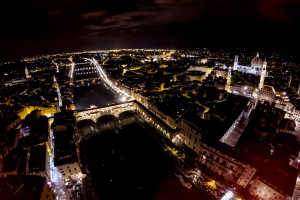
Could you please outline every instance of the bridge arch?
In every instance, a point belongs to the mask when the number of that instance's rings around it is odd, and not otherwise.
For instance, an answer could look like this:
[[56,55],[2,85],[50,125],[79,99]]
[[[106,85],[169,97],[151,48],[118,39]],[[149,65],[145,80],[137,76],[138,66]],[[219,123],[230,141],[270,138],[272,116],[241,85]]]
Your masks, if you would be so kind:
[[100,116],[97,120],[97,125],[100,131],[113,130],[117,130],[115,129],[119,128],[119,120],[115,115],[111,114],[107,114]]
[[127,110],[122,112],[119,114],[119,121],[121,126],[122,126],[133,123],[137,120],[136,116],[137,116],[136,112],[135,112],[131,110]]
[[[178,131],[177,129],[173,129],[161,120],[157,118],[154,114],[149,111],[136,101],[132,101],[124,103],[101,108],[90,109],[77,112],[77,121],[84,119],[92,119],[96,123],[101,122],[101,129],[111,128],[115,128],[120,125],[124,125],[128,124],[125,118],[126,115],[130,115],[131,112],[135,113],[138,115],[152,126],[162,135],[167,138],[171,140],[175,135]],[[111,118],[112,121],[105,121],[105,118],[100,117],[107,115],[114,116],[116,120],[115,121],[112,116]],[[129,116],[132,120],[136,120],[138,118]],[[118,120],[119,124],[116,122]],[[100,121],[97,119],[101,119]]]
[[89,119],[84,119],[82,120],[77,122],[77,126],[80,138],[84,140],[86,140],[93,136],[94,135],[99,133],[99,129],[97,125],[93,120]]

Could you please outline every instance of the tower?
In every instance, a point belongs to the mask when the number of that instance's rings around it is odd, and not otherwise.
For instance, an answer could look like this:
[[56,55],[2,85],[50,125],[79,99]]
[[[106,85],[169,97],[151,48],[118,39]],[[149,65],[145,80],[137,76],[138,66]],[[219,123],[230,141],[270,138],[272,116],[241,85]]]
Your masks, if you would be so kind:
[[233,68],[233,70],[237,70],[238,66],[238,55],[235,55],[234,63]]
[[25,75],[26,79],[32,78],[31,77],[29,74],[27,67],[25,67]]
[[300,95],[300,82],[299,85],[298,89],[297,94]]
[[290,73],[290,76],[288,84],[288,88],[292,87],[291,86],[292,77],[292,73]]
[[230,92],[231,79],[232,71],[231,72],[232,68],[233,67],[229,66],[228,71],[227,80],[225,90],[228,92]]
[[264,85],[264,82],[267,70],[266,71],[267,63],[265,58],[265,61],[263,63],[263,67],[261,73],[260,81],[259,85],[259,89],[262,89]]

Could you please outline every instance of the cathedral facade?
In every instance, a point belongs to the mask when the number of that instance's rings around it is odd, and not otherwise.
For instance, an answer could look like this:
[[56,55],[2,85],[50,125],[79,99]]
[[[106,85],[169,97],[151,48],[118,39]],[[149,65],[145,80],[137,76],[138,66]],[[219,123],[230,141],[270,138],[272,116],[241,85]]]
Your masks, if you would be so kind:
[[233,70],[235,70],[244,73],[252,74],[256,75],[260,75],[263,67],[263,62],[259,57],[259,53],[257,53],[256,57],[253,58],[251,62],[251,66],[239,65],[238,62],[238,57],[236,54],[234,61]]

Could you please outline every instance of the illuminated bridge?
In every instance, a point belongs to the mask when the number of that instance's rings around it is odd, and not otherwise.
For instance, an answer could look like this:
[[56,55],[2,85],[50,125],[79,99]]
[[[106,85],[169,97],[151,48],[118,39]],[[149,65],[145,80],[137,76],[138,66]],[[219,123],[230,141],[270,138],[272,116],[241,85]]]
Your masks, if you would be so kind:
[[85,85],[94,84],[101,84],[102,82],[102,78],[98,77],[99,78],[87,78],[73,81],[73,82],[75,86],[77,85],[81,85],[81,86]]
[[83,85],[96,84],[100,84],[102,79],[99,75],[98,71],[96,67],[96,66],[89,62],[84,62],[86,63],[75,63],[74,66],[73,72],[71,72],[74,79],[73,81],[74,85]]
[[90,119],[96,122],[98,118],[107,115],[113,115],[117,118],[119,118],[120,114],[124,113],[126,111],[133,111],[139,115],[143,120],[147,122],[153,127],[162,135],[167,138],[171,140],[173,139],[178,131],[178,130],[173,129],[157,117],[140,103],[136,101],[129,101],[131,102],[122,103],[115,105],[99,108],[77,111],[77,122],[81,121],[82,120]]

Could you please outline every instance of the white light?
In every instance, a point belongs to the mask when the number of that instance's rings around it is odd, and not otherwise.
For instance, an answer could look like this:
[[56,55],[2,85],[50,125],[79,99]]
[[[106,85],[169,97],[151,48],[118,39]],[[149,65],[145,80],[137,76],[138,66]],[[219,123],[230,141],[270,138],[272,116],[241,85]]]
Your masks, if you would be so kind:
[[125,102],[127,99],[124,95],[121,99],[122,102]]
[[233,197],[233,193],[230,191],[226,192],[226,193],[222,198],[221,200],[229,200]]

